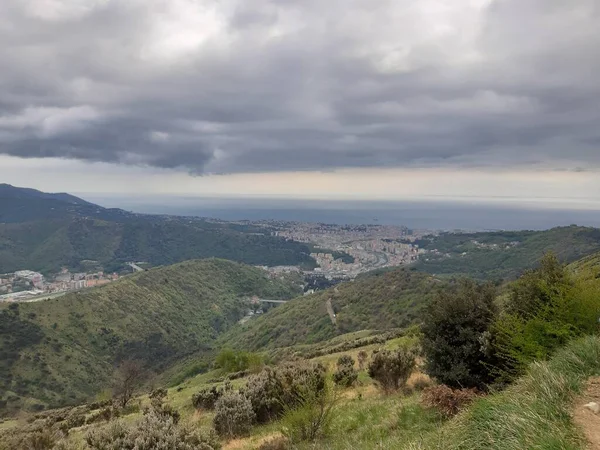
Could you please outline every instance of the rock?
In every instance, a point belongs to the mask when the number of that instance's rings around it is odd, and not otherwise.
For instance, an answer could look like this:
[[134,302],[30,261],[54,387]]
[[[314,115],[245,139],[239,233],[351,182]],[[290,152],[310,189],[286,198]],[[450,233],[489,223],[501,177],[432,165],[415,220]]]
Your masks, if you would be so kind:
[[600,404],[599,404],[595,402],[591,402],[583,406],[593,412],[595,414],[600,414]]

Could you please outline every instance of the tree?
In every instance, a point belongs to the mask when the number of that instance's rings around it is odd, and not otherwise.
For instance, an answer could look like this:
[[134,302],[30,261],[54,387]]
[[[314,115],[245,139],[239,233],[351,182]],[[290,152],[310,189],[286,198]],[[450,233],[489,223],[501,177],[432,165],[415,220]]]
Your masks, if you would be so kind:
[[426,359],[426,372],[439,382],[455,388],[477,387],[482,389],[493,380],[489,365],[493,359],[486,351],[486,339],[489,335],[490,326],[496,316],[495,299],[495,290],[492,284],[480,284],[468,279],[462,279],[454,288],[440,293],[428,308],[424,317],[422,346]]
[[113,398],[119,407],[124,408],[133,396],[134,392],[140,385],[143,379],[144,373],[142,366],[138,362],[131,360],[126,360],[117,368],[113,385]]
[[585,274],[574,276],[560,263],[554,254],[549,253],[542,259],[538,269],[528,271],[516,282],[511,286],[511,292],[504,311],[495,322],[492,328],[491,345],[498,359],[497,368],[498,376],[505,381],[510,381],[521,375],[533,360],[542,360],[548,358],[554,350],[565,345],[568,341],[576,337],[597,332],[600,313],[600,298],[596,278],[588,279]]

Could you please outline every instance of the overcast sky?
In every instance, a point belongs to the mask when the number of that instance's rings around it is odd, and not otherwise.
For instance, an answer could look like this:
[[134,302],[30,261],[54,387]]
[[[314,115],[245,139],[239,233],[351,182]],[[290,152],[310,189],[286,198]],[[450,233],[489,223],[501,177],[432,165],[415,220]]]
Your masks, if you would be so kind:
[[144,193],[202,195],[404,199],[437,197],[523,200],[551,204],[557,199],[574,207],[598,208],[600,193],[600,0],[0,0],[0,181],[52,191],[126,194]]

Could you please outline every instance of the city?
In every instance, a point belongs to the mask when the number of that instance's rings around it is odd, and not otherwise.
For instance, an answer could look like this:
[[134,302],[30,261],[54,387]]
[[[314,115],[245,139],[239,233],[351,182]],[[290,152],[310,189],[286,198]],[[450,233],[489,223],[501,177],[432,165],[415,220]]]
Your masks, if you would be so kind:
[[29,270],[22,270],[11,273],[0,275],[0,302],[5,301],[36,301],[56,297],[68,292],[107,284],[118,279],[119,275],[115,273],[107,274],[101,271],[90,273],[71,273],[65,267],[60,273],[54,276],[48,281],[41,273]]

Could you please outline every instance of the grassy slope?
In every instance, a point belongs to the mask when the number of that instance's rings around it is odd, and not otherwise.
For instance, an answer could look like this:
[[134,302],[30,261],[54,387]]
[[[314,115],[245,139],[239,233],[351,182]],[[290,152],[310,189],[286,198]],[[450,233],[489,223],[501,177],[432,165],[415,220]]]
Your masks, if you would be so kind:
[[186,262],[133,275],[113,284],[63,296],[52,300],[18,305],[18,314],[5,305],[1,306],[0,353],[3,357],[0,366],[1,400],[14,399],[7,405],[13,409],[25,403],[41,403],[55,405],[65,402],[76,402],[96,392],[107,383],[116,360],[127,357],[142,360],[151,370],[160,370],[191,353],[201,354],[211,349],[216,337],[237,322],[245,312],[242,302],[242,296],[255,295],[278,298],[287,298],[298,294],[296,288],[285,282],[269,280],[262,270],[227,261],[213,259]]
[[[255,350],[313,343],[329,339],[337,335],[366,329],[379,330],[406,327],[418,321],[420,312],[443,284],[424,274],[401,269],[355,281],[341,284],[334,288],[308,296],[296,299],[270,311],[264,315],[248,322],[241,327],[237,327],[223,337],[223,344],[238,348],[244,348]],[[326,301],[330,298],[336,315],[337,326],[333,325],[327,312]]]
[[[600,250],[600,229],[573,226],[562,227],[540,232],[528,231],[467,234],[444,234],[430,240],[426,240],[419,242],[422,247],[429,250],[437,249],[443,254],[449,253],[450,257],[428,253],[421,258],[415,265],[418,270],[438,274],[466,275],[482,279],[515,278],[526,269],[535,266],[543,254],[551,250],[564,262],[571,262]],[[474,240],[486,244],[498,244],[501,249],[479,249],[472,241]],[[505,248],[510,242],[520,242],[517,246]]]
[[145,261],[155,265],[171,264],[190,259],[212,257],[219,257],[256,265],[274,265],[297,264],[313,267],[315,263],[309,256],[309,250],[306,245],[274,237],[246,234],[232,229],[225,225],[218,225],[205,222],[180,219],[167,219],[149,216],[142,216],[118,222],[76,217],[20,223],[0,224],[0,274],[26,268],[46,272],[57,272],[63,266],[80,269],[84,260],[97,261],[97,265],[108,270],[115,270],[127,261]]

